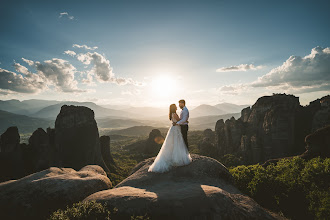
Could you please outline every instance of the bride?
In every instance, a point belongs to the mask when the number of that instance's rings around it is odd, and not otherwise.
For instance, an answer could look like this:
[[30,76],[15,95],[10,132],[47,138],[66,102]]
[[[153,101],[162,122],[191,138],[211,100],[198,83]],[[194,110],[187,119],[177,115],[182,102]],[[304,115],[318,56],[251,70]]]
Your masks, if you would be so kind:
[[[151,166],[149,167],[148,172],[165,172],[169,170],[173,166],[180,166],[189,164],[192,160],[192,159],[186,146],[182,135],[180,125],[171,125],[168,131],[164,142],[157,156]],[[176,122],[180,120],[180,119],[176,112],[177,108],[175,104],[170,105],[169,118],[172,122]]]

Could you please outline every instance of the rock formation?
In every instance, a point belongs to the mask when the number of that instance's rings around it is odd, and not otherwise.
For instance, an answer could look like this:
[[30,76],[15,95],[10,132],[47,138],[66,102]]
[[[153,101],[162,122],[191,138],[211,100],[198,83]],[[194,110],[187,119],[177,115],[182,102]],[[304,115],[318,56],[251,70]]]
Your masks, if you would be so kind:
[[49,137],[49,136],[42,128],[38,128],[37,130],[33,132],[33,133],[29,139],[29,143],[31,160],[33,164],[32,166],[33,166],[34,171],[40,171],[49,167],[50,167],[51,158],[54,153],[51,148]]
[[11,126],[13,127],[10,127],[1,135],[0,140],[0,152],[13,152],[18,150],[20,142],[20,138],[18,130],[19,129],[15,126]]
[[97,165],[88,165],[77,171],[71,168],[64,168],[52,167],[17,180],[11,180],[1,183],[0,184],[0,219],[4,219],[8,220],[13,219],[32,219],[36,220],[41,219],[46,219],[51,213],[60,208],[64,208],[68,205],[78,202],[85,198],[85,197],[98,191],[111,188],[111,183],[103,169]]
[[0,182],[13,178],[19,178],[23,176],[24,175],[23,158],[23,154],[22,150],[20,146],[20,137],[17,126],[11,126],[13,127],[10,127],[1,135],[0,140]]
[[153,219],[258,219],[277,219],[272,215],[260,206],[253,200],[239,191],[233,184],[233,178],[226,168],[220,163],[214,159],[207,157],[194,154],[191,154],[193,160],[189,165],[174,167],[169,171],[165,173],[159,173],[147,172],[148,168],[156,157],[149,158],[136,165],[132,171],[130,176],[117,185],[115,188],[97,192],[87,197],[83,201],[95,200],[102,203],[106,202],[110,209],[117,206],[118,210],[117,216],[127,219],[132,215],[143,215],[146,213]]
[[112,173],[117,173],[117,167],[115,162],[111,154],[110,149],[110,136],[109,136],[104,135],[100,137],[100,143],[102,156],[104,161],[106,165]]
[[99,137],[98,128],[94,116],[94,112],[89,108],[82,106],[71,106],[63,105],[55,123],[55,128],[47,128],[47,132],[40,127],[30,136],[28,145],[24,143],[20,144],[20,138],[17,127],[10,127],[0,136],[0,182],[12,179],[16,179],[48,168],[52,166],[59,167],[70,167],[75,169],[79,169],[86,165],[91,164],[99,165],[109,174],[109,167],[112,172],[116,172],[116,167],[110,152],[110,139],[106,137]]
[[264,96],[259,98],[253,106],[244,108],[241,112],[241,117],[236,120],[234,117],[224,122],[222,119],[217,122],[215,127],[216,137],[215,143],[218,153],[216,156],[220,157],[226,154],[232,154],[243,157],[246,164],[252,164],[265,161],[269,159],[294,155],[304,152],[304,137],[312,131],[325,125],[330,123],[330,105],[326,105],[329,95],[314,101],[307,106],[301,106],[299,103],[299,98],[292,95],[280,94],[274,94],[271,96]]
[[152,156],[153,156],[157,155],[161,147],[164,140],[164,138],[161,134],[160,130],[156,129],[153,129],[149,134],[149,136],[147,140],[142,140],[127,146],[124,148],[131,150],[131,151],[135,151],[146,154]]
[[[328,125],[313,132],[305,137],[306,149],[306,151],[302,154],[296,156],[303,158],[304,159],[311,159],[318,156],[323,157],[330,157],[330,125]],[[284,159],[282,158],[275,158],[277,159],[272,159],[268,160],[264,163],[263,164],[264,167],[269,165],[271,163],[277,163],[280,159]],[[289,157],[285,157],[283,158],[289,159],[293,157],[293,156]]]
[[65,167],[71,167],[75,169],[79,169],[88,164],[95,164],[100,165],[107,173],[109,171],[104,162],[102,157],[98,129],[97,124],[94,118],[94,112],[89,108],[84,106],[62,105],[60,112],[57,116],[55,123],[55,147],[59,155],[59,159],[58,166]]
[[213,157],[218,154],[217,149],[214,144],[215,138],[215,133],[210,129],[205,129],[203,133],[203,137],[202,141],[198,144],[198,147],[199,151],[202,155],[209,156]]

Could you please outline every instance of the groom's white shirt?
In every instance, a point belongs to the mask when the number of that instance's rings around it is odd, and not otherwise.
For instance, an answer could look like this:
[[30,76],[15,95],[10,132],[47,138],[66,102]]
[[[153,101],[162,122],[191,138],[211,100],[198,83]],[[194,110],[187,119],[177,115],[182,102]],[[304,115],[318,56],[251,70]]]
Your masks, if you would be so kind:
[[187,108],[186,107],[185,105],[184,108],[181,110],[180,115],[180,120],[175,124],[184,125],[188,125],[188,121],[187,123],[189,116],[189,112]]

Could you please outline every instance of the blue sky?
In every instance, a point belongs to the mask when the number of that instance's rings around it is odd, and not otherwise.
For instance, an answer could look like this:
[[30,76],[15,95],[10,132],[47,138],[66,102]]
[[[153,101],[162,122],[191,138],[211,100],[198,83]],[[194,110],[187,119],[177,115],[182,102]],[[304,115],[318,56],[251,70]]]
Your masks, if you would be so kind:
[[[155,105],[166,106],[182,98],[193,105],[226,102],[241,104],[253,104],[261,95],[270,95],[274,92],[286,92],[300,97],[300,103],[305,104],[330,92],[330,53],[330,28],[329,1],[89,1],[71,1],[2,1],[0,12],[1,35],[0,40],[0,98],[4,100],[13,98],[23,100],[32,98],[66,100],[91,101],[101,104],[127,104],[137,106]],[[69,55],[63,51],[75,51]],[[30,73],[26,74],[23,65]],[[29,60],[31,65],[21,58]]]

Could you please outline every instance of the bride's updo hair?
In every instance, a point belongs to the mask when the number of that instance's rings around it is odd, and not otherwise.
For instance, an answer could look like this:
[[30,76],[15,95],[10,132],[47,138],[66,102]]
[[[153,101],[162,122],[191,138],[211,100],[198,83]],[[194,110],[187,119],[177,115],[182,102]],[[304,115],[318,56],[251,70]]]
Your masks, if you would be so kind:
[[171,104],[169,108],[169,120],[173,119],[172,118],[172,113],[176,113],[176,105],[175,104]]

